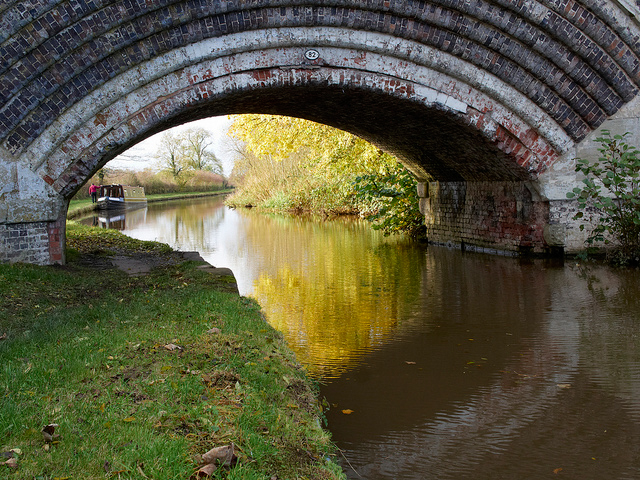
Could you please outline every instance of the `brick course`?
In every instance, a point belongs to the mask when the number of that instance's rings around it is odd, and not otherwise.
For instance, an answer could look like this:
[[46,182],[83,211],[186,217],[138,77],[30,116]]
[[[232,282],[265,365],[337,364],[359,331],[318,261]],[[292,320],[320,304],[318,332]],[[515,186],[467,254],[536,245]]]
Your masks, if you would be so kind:
[[12,263],[19,262],[45,265],[64,262],[64,242],[65,228],[58,222],[30,222],[17,224],[0,224],[0,262],[7,262]]
[[525,182],[431,182],[427,190],[429,194],[421,204],[426,215],[427,233],[430,242],[483,252],[515,254],[528,253],[544,253],[549,251],[550,247],[544,239],[544,227],[549,223],[549,203],[539,198]]

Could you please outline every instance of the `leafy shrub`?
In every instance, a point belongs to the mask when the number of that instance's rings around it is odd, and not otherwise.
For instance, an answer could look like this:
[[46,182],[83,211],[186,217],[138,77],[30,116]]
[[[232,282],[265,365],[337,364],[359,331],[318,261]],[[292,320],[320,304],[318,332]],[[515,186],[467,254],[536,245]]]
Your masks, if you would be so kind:
[[577,159],[576,172],[584,173],[583,186],[574,188],[572,192],[567,193],[567,197],[577,199],[579,211],[573,218],[577,220],[583,219],[580,230],[591,229],[586,241],[591,247],[599,243],[612,246],[610,257],[615,263],[638,263],[640,256],[640,159],[636,147],[628,144],[625,138],[628,134],[612,136],[610,131],[603,130],[602,135],[595,140],[601,144],[599,150],[600,156],[596,162],[591,163],[587,160]]
[[416,179],[410,172],[400,165],[398,165],[384,174],[363,175],[356,178],[355,187],[357,192],[356,197],[362,204],[362,210],[366,218],[374,223],[373,228],[381,230],[385,235],[396,233],[404,233],[415,238],[422,239],[426,237],[426,228],[424,224],[424,217],[419,210],[419,202]]
[[263,202],[260,206],[264,208],[282,210],[287,210],[292,208],[293,204],[291,200],[286,192],[278,191],[280,192],[276,192]]

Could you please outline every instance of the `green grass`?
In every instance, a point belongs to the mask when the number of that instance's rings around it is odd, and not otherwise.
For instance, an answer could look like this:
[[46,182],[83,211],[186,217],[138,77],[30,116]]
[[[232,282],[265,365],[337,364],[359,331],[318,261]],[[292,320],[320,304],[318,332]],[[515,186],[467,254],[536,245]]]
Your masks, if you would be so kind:
[[[0,343],[0,453],[19,448],[18,467],[14,469],[0,465],[0,478],[29,479],[104,479],[187,479],[197,468],[197,456],[216,446],[235,443],[239,462],[233,468],[220,468],[212,478],[245,479],[344,478],[330,458],[333,448],[327,434],[319,427],[320,409],[309,380],[278,333],[264,321],[258,304],[249,299],[220,291],[213,277],[198,269],[195,263],[168,264],[143,277],[130,277],[116,269],[107,268],[105,258],[114,251],[127,252],[141,259],[143,255],[168,256],[168,247],[152,242],[140,242],[114,232],[69,224],[70,263],[63,267],[42,267],[20,264],[0,266],[0,334],[8,334]],[[55,422],[60,437],[49,443],[45,442],[41,428]],[[172,343],[180,349],[167,349]]]

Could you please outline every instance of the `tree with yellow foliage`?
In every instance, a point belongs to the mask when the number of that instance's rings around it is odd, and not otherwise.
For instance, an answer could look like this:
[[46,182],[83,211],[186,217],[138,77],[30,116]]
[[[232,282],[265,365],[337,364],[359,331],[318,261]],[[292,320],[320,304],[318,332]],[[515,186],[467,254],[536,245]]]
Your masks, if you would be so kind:
[[[256,206],[286,210],[302,210],[329,213],[362,213],[372,218],[385,233],[404,232],[417,235],[423,221],[419,212],[415,179],[395,158],[362,139],[343,131],[303,119],[270,115],[241,115],[235,117],[228,134],[236,139],[236,160],[232,174],[238,190],[226,203],[235,206]],[[404,218],[401,222],[393,221],[398,218]]]

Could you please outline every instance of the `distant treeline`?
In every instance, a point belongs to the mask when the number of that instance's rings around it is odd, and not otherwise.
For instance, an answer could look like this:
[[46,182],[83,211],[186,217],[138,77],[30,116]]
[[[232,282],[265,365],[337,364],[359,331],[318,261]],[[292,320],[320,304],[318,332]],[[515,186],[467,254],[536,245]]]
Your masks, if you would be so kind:
[[150,169],[137,172],[133,171],[110,169],[105,168],[94,175],[76,194],[75,199],[89,198],[89,187],[93,182],[97,185],[120,184],[144,187],[146,195],[155,194],[189,192],[204,192],[221,190],[229,187],[229,182],[221,175],[208,171],[194,171],[186,178],[180,177],[179,181],[172,175],[164,171],[156,172]]

